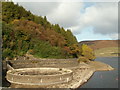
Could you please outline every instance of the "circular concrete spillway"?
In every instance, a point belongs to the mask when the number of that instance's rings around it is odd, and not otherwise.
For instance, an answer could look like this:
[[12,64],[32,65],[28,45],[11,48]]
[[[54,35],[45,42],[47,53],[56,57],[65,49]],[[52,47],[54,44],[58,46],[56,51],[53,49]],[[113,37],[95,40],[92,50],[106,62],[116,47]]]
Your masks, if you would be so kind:
[[72,80],[73,74],[72,76],[73,72],[71,70],[63,68],[23,68],[19,69],[10,70],[7,72],[7,76],[6,77],[9,82],[13,84],[28,85],[40,85],[38,86],[51,85],[61,83],[70,82],[68,81]]

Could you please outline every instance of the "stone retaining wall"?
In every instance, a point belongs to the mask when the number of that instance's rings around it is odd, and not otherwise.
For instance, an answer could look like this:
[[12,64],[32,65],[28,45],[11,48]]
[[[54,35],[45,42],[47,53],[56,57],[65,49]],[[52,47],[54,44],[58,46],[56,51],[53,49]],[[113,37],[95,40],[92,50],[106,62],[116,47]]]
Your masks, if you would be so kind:
[[24,59],[26,60],[13,60],[9,61],[12,63],[13,68],[17,69],[20,68],[30,68],[45,67],[51,67],[60,68],[75,67],[78,65],[77,59],[38,59],[28,60]]

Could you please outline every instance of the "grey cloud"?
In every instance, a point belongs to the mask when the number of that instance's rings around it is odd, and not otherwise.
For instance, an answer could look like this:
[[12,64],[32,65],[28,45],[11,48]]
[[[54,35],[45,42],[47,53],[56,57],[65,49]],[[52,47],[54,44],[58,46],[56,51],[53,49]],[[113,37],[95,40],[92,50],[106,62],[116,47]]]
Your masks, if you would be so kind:
[[29,10],[34,14],[42,16],[45,16],[49,14],[49,13],[53,13],[51,12],[55,10],[53,9],[56,9],[59,5],[61,3],[55,2],[18,2],[20,6],[21,5],[28,10]]
[[[83,13],[81,18],[80,21],[81,21],[80,24],[81,25],[79,29],[82,30],[87,27],[88,27],[92,26],[94,29],[93,28],[94,32],[94,33],[98,33],[106,35],[110,34],[109,35],[113,33],[116,34],[114,33],[118,33],[118,10],[117,3],[96,3],[96,4],[92,6],[85,9],[85,13]],[[79,34],[79,31],[78,32]]]
[[69,27],[78,25],[79,24],[80,12],[80,8],[82,8],[82,3],[67,3],[63,2],[65,3],[61,3],[58,8],[55,9],[53,13],[48,14],[48,16],[49,20],[53,23],[58,23],[65,28],[69,28]]

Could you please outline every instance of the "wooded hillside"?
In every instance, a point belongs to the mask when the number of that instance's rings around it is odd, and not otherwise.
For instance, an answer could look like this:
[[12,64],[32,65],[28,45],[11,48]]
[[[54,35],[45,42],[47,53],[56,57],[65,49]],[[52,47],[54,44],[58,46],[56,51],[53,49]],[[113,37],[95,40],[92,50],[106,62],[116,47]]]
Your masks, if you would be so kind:
[[57,24],[54,25],[52,24],[48,21],[46,16],[42,17],[42,16],[33,15],[30,11],[26,11],[23,7],[13,3],[14,2],[2,2],[2,34],[3,44],[2,48],[3,54],[3,59],[7,58],[10,59],[11,59],[18,56],[22,56],[26,54],[27,53],[31,54],[37,57],[44,58],[77,58],[80,53],[80,48],[77,41],[75,36],[72,34],[71,30],[66,30],[62,27],[61,27]]

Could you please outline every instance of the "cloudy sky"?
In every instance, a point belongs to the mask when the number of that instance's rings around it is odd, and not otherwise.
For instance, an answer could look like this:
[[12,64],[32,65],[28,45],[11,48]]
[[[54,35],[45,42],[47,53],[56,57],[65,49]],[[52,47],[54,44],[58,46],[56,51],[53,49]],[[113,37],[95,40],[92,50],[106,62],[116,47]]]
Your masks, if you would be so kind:
[[71,30],[75,36],[76,36],[78,41],[89,40],[105,40],[118,39],[118,3],[116,2],[63,2],[65,1],[57,2],[37,2],[37,0],[32,0],[28,2],[23,2],[19,0],[13,0],[14,2],[18,2],[20,6],[21,4],[25,9],[29,10],[34,14],[42,16],[47,16],[48,21],[49,21],[53,24],[58,24],[66,29],[71,29]]

